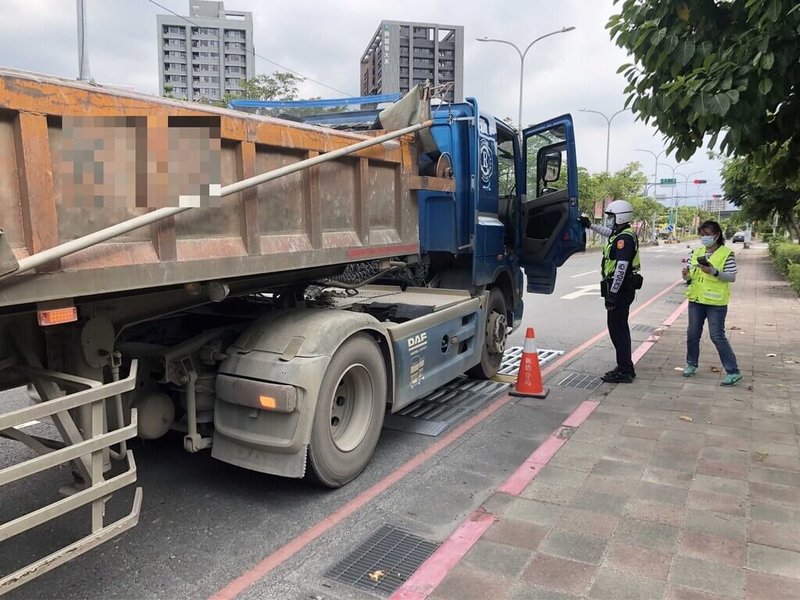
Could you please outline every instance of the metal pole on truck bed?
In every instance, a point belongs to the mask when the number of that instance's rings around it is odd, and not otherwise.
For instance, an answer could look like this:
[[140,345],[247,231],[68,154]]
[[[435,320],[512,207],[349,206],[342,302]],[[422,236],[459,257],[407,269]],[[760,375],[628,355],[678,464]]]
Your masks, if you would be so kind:
[[[18,261],[18,268],[0,277],[0,281],[17,274],[37,268],[48,263],[118,236],[189,210],[195,207],[165,207],[70,241],[48,249]],[[311,158],[233,183],[221,188],[220,197],[225,197],[307,168],[377,145],[432,126],[433,120],[427,121],[394,131]]]

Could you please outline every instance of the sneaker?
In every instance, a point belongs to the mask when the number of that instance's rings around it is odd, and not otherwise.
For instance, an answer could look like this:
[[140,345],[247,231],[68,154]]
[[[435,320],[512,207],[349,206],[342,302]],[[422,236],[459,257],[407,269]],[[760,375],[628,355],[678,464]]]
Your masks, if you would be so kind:
[[632,383],[634,376],[631,374],[618,371],[612,371],[602,376],[601,380],[608,383]]
[[[619,374],[620,372],[619,368],[615,366],[615,368],[605,373],[604,376],[609,377],[615,376]],[[636,373],[634,372],[630,372],[627,374],[634,379],[636,378]]]
[[739,373],[729,373],[720,383],[721,386],[732,386],[742,380],[742,375]]
[[698,367],[690,365],[686,365],[686,366],[683,370],[683,371],[682,375],[685,377],[689,377],[693,376],[696,372]]

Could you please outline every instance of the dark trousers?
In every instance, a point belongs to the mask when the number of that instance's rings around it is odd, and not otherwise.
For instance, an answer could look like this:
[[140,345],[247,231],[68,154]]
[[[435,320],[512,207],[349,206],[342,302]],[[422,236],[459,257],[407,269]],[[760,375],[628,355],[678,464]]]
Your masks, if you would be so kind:
[[630,307],[634,299],[633,294],[627,295],[620,294],[616,307],[607,311],[607,323],[609,334],[616,351],[617,368],[621,372],[635,374],[634,366],[632,361],[631,336],[628,322]]

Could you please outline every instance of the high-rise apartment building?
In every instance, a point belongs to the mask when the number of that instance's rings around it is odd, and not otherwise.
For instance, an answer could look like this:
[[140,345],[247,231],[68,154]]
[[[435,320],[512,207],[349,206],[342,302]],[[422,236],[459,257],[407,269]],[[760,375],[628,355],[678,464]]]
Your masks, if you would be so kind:
[[226,11],[223,2],[203,0],[189,0],[190,15],[186,17],[171,15],[157,15],[158,56],[159,66],[159,90],[161,95],[168,93],[173,97],[194,100],[206,99],[221,100],[226,92],[236,94],[242,91],[241,82],[255,76],[252,12]]
[[382,21],[380,25],[361,58],[360,86],[362,95],[371,95],[391,93],[405,93],[415,85],[429,82],[437,87],[447,84],[440,96],[445,100],[459,102],[463,100],[463,57],[464,31],[462,26],[390,21]]

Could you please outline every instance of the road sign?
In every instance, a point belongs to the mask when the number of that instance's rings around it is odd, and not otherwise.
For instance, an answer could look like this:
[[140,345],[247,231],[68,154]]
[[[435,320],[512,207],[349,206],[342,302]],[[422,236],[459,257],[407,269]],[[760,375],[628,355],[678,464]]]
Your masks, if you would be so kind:
[[664,179],[660,179],[660,185],[663,186],[675,186],[676,184],[676,179],[674,178],[662,178]]

